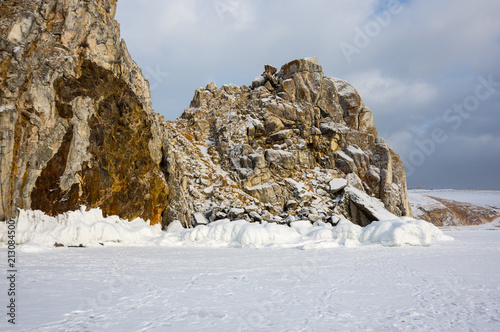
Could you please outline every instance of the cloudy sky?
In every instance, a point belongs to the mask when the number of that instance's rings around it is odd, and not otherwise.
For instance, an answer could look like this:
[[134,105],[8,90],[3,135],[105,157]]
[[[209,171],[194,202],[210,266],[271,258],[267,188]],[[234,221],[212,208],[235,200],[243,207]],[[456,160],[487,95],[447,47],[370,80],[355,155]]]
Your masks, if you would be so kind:
[[316,55],[326,75],[345,79],[356,87],[367,106],[373,111],[378,132],[403,158],[406,166],[409,186],[425,186],[431,188],[482,189],[500,189],[500,18],[500,2],[491,0],[464,1],[438,0],[432,1],[334,0],[119,0],[116,18],[121,23],[121,32],[130,52],[150,82],[155,110],[172,120],[180,116],[191,100],[195,89],[213,81],[220,85],[228,83],[246,85],[263,72],[264,63],[279,67],[290,60]]

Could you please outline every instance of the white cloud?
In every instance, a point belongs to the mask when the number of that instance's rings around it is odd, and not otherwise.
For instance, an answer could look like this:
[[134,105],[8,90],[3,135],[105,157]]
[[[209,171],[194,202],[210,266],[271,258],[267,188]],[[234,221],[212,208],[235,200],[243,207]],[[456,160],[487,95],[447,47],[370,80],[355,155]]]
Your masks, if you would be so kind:
[[377,105],[388,105],[404,101],[405,103],[418,104],[422,105],[430,102],[437,96],[437,90],[429,84],[421,80],[416,80],[412,81],[408,80],[404,81],[387,75],[382,74],[378,69],[373,71],[360,73],[351,77],[351,82],[356,88],[364,100]]
[[199,19],[198,5],[196,0],[184,0],[182,1],[165,2],[165,4],[159,13],[159,22],[158,26],[162,32],[167,32],[178,31],[197,24]]
[[233,29],[237,31],[246,29],[254,23],[256,11],[255,12],[256,3],[255,1],[245,0],[212,0],[212,5],[219,19],[226,24],[231,25]]

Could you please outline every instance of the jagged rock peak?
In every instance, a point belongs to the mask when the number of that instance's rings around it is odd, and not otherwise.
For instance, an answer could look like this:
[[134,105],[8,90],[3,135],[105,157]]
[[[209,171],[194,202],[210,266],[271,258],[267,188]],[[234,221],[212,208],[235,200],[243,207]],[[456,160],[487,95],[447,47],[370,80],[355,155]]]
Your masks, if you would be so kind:
[[[372,113],[365,105],[354,87],[345,81],[339,79],[326,77],[316,58],[293,60],[280,68],[265,64],[264,72],[253,80],[251,86],[223,85],[220,89],[213,83],[196,90],[190,106],[173,125],[190,143],[204,151],[205,155],[214,166],[220,168],[220,172],[212,174],[223,174],[232,181],[232,188],[252,197],[262,213],[270,212],[283,218],[312,215],[311,219],[326,220],[327,216],[342,215],[363,226],[378,218],[360,203],[368,200],[358,198],[364,195],[379,199],[392,214],[399,216],[412,215],[408,205],[404,167],[399,157],[377,134]],[[199,212],[210,216],[210,208],[220,203],[209,194],[196,197],[206,186],[187,181],[195,195],[186,194],[186,198],[199,202]],[[237,207],[243,203],[224,196],[226,209]],[[210,193],[215,192],[222,187],[220,180],[207,183]],[[340,180],[346,181],[346,185],[338,187]]]

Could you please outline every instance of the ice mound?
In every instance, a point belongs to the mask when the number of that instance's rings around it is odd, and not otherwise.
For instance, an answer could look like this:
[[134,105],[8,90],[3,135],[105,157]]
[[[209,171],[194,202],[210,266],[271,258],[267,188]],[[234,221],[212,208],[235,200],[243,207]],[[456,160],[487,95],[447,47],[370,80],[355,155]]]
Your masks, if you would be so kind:
[[417,220],[407,217],[394,220],[384,221],[376,221],[365,227],[359,238],[360,242],[368,244],[370,243],[379,244],[386,246],[428,246],[437,241],[450,240],[452,238],[443,234],[437,227],[430,223],[422,220]]
[[[139,218],[132,221],[127,221],[115,216],[104,217],[100,209],[92,209],[86,212],[84,206],[78,211],[68,212],[56,217],[47,216],[42,211],[29,211],[21,210],[16,227],[16,241],[18,244],[33,243],[54,245],[56,242],[67,246],[92,245],[98,245],[101,243],[118,243],[139,245],[140,244],[148,244],[153,240],[163,235],[160,225],[151,226],[150,224]],[[6,243],[6,229],[5,224],[0,224],[0,238],[2,242]]]
[[280,225],[272,223],[263,224],[249,223],[243,220],[231,221],[227,219],[214,222],[206,226],[201,226],[180,233],[179,236],[182,241],[187,241],[196,242],[206,239],[229,244],[245,246],[262,246],[268,244],[283,244],[297,241],[302,237],[295,230],[285,225]]
[[[329,248],[343,246],[350,247],[364,245],[403,246],[427,246],[439,241],[453,240],[433,225],[424,221],[406,218],[374,222],[365,228],[356,225],[345,219],[341,219],[335,227],[327,223],[317,222],[313,225],[308,221],[293,221],[290,226],[271,223],[249,223],[243,220],[231,221],[227,219],[185,230],[178,221],[172,222],[164,232],[158,224],[153,226],[141,219],[127,221],[114,216],[104,217],[100,209],[93,209],[87,212],[83,206],[79,211],[69,212],[56,217],[45,216],[41,211],[21,211],[16,227],[16,242],[27,252],[39,251],[43,248],[52,248],[55,243],[71,246],[130,245],[134,246],[237,247],[288,247],[304,249]],[[0,241],[4,247],[8,240],[6,223],[0,223]]]

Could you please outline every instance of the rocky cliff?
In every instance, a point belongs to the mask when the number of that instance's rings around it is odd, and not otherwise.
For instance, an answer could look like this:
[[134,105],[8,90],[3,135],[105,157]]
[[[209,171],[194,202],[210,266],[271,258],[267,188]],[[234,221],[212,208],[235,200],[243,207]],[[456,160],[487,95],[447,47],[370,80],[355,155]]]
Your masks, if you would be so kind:
[[124,41],[119,39],[119,25],[114,19],[116,0],[85,1],[55,0],[34,1],[13,0],[2,2],[0,9],[0,149],[0,219],[12,218],[17,208],[38,209],[52,215],[77,208],[81,205],[102,208],[106,214],[116,214],[129,219],[141,216],[155,223],[161,221],[161,216],[167,205],[168,187],[160,165],[162,146],[160,120],[152,109],[148,84],[129,55]]
[[148,83],[128,53],[124,41],[119,39],[119,25],[114,19],[116,0],[72,1],[68,0],[12,1],[2,2],[0,13],[0,148],[0,190],[1,194],[0,219],[13,218],[18,208],[35,209],[54,215],[85,205],[89,208],[100,207],[105,214],[115,214],[128,219],[139,217],[166,225],[176,218],[189,226],[225,218],[285,222],[298,218],[335,223],[340,218],[347,218],[360,225],[366,225],[374,220],[410,215],[403,164],[397,154],[378,137],[371,112],[364,104],[356,90],[347,82],[325,76],[315,58],[296,60],[282,66],[281,71],[271,65],[248,86],[223,85],[220,89],[213,83],[197,90],[190,106],[177,121],[167,122],[152,110]]

